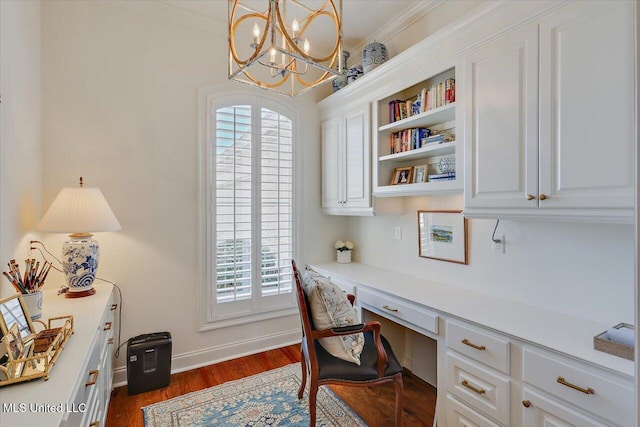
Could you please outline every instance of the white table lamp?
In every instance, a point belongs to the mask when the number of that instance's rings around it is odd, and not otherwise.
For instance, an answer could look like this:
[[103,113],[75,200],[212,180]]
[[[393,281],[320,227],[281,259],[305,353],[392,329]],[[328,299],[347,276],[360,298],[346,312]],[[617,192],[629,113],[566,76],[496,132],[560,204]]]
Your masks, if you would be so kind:
[[99,256],[99,246],[97,241],[92,238],[91,232],[114,231],[122,228],[99,188],[93,187],[84,187],[80,176],[80,186],[76,188],[65,187],[59,193],[37,226],[37,230],[47,232],[62,232],[71,233],[68,240],[64,242],[62,250],[62,259],[63,269],[69,288],[66,296],[71,298],[88,296],[96,293],[93,284],[98,266]]

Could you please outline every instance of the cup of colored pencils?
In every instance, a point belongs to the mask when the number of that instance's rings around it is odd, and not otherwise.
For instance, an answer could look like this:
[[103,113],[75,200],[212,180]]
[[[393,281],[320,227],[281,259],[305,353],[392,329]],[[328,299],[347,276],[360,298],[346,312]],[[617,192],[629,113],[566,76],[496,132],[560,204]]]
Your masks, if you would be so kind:
[[25,270],[23,275],[19,266],[13,258],[8,264],[9,271],[3,271],[3,274],[9,281],[18,293],[22,294],[23,301],[32,320],[39,319],[42,315],[42,296],[41,289],[44,285],[45,280],[52,265],[50,262],[46,261],[42,264],[34,259],[25,259]]

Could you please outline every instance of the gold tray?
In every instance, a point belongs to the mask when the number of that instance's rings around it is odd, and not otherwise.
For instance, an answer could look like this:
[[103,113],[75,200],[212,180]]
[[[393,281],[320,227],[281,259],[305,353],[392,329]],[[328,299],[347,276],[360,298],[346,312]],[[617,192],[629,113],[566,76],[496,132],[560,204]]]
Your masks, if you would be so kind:
[[73,316],[61,316],[49,319],[47,324],[40,321],[47,331],[54,329],[58,329],[53,338],[47,338],[50,342],[46,350],[38,353],[34,353],[36,335],[29,340],[27,344],[29,349],[25,357],[18,358],[14,360],[8,360],[5,365],[0,365],[0,386],[3,386],[44,377],[45,382],[49,377],[49,373],[67,342],[73,331]]

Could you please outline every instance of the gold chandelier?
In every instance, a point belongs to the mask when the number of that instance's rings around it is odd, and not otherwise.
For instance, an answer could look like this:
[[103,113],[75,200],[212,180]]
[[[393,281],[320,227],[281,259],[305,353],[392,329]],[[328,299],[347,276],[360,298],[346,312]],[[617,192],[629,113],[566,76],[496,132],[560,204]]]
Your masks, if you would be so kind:
[[[321,84],[333,79],[342,73],[341,53],[342,49],[342,0],[268,0],[268,8],[264,11],[258,11],[253,5],[264,4],[266,0],[228,0],[229,68],[229,78],[265,89],[292,96],[301,94]],[[310,42],[322,34],[325,39],[327,30],[334,34],[335,40],[329,42],[329,47]]]

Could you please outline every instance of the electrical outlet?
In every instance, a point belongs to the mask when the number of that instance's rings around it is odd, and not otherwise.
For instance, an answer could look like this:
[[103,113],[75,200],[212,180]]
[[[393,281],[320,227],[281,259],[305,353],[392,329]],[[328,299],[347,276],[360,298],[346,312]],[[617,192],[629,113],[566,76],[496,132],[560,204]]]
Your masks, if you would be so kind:
[[505,236],[503,235],[496,239],[498,241],[492,241],[492,247],[493,253],[504,254],[505,252]]
[[395,229],[395,239],[398,240],[402,240],[402,227],[398,226],[396,226]]

